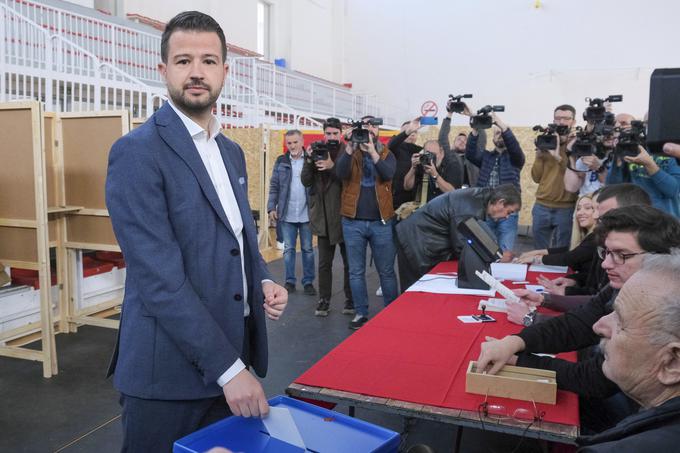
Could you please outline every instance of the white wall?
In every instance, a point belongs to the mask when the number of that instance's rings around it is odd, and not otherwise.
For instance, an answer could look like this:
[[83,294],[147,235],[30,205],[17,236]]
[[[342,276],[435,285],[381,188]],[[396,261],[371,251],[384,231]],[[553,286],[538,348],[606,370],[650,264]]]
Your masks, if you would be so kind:
[[94,0],[65,0],[71,3],[76,4],[82,6],[90,8],[94,8]]
[[404,116],[417,116],[423,101],[430,99],[436,100],[442,113],[447,94],[473,93],[472,105],[478,108],[486,104],[506,104],[505,118],[512,124],[529,125],[548,122],[556,105],[569,102],[577,108],[579,117],[585,105],[584,97],[604,97],[610,94],[624,94],[624,102],[614,107],[616,111],[643,115],[647,108],[650,72],[654,67],[680,67],[677,45],[677,23],[680,16],[680,2],[673,0],[541,0],[542,6],[536,10],[533,0],[431,0],[416,2],[409,0],[344,0],[346,4],[345,29],[346,40],[343,81],[353,82],[355,88],[378,94],[383,100],[400,108]]

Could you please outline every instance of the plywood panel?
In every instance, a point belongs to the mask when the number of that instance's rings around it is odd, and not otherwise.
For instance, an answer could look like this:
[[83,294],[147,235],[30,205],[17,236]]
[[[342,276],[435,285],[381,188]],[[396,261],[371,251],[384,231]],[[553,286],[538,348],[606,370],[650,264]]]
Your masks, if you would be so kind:
[[66,204],[93,209],[105,209],[105,199],[104,188],[108,162],[108,153],[114,142],[124,134],[122,112],[114,116],[101,115],[89,117],[73,117],[63,116],[62,121],[62,137],[63,143]]
[[59,206],[58,183],[58,169],[55,152],[55,133],[54,129],[56,120],[53,116],[46,115],[44,118],[43,135],[44,139],[46,174],[47,207]]
[[27,228],[2,227],[0,230],[0,262],[8,260],[31,262],[37,263],[39,260],[38,256],[36,230]]
[[67,217],[67,241],[78,243],[116,245],[118,244],[115,237],[109,217],[95,216],[76,215]]
[[248,178],[248,196],[251,209],[263,211],[260,205],[260,185],[262,181],[262,175],[260,175],[260,168],[263,157],[262,144],[262,128],[240,128],[238,129],[227,129],[223,131],[224,135],[240,145],[243,150],[245,155]]
[[0,166],[0,218],[36,220],[34,175],[33,149],[35,128],[40,128],[40,124],[33,124],[31,108],[0,109],[0,154],[2,160]]

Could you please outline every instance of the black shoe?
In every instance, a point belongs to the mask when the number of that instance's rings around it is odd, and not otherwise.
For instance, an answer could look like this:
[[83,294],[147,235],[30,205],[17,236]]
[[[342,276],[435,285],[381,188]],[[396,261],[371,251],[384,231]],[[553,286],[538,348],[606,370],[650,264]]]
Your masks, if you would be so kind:
[[329,305],[329,301],[323,298],[321,298],[318,302],[315,312],[315,316],[319,316],[324,317],[328,316],[328,314],[330,310]]
[[345,303],[344,307],[342,311],[343,314],[350,315],[355,314],[355,310],[354,308],[353,301],[350,300],[346,300]]
[[311,284],[308,284],[304,285],[304,294],[306,295],[315,296],[317,293],[313,285]]
[[353,330],[357,330],[363,326],[367,321],[368,323],[368,318],[360,315],[356,315],[354,319],[350,322],[349,327],[349,328]]
[[288,292],[289,293],[293,293],[296,291],[295,284],[287,282],[286,282],[284,286],[284,287]]

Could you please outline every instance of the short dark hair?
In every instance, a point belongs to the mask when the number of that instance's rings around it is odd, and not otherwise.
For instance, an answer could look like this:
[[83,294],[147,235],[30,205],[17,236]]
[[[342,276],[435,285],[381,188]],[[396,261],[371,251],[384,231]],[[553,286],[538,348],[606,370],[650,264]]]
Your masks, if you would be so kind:
[[337,118],[333,117],[328,117],[324,122],[322,128],[324,132],[327,128],[331,127],[332,128],[336,128],[342,130],[342,125],[341,121]]
[[671,248],[680,247],[680,222],[673,216],[651,206],[639,205],[633,205],[617,208],[609,211],[599,219],[595,232],[599,242],[603,244],[608,234],[613,231],[620,232],[627,232],[635,234],[639,245],[646,252],[669,254]]
[[463,132],[460,132],[457,136],[457,137],[460,136],[465,136],[467,139],[467,134]]
[[597,196],[597,202],[599,203],[611,198],[615,198],[619,208],[622,207],[636,205],[642,205],[651,206],[652,204],[649,194],[639,186],[631,183],[619,183],[605,186],[601,188]]
[[411,121],[406,121],[402,123],[401,126],[402,127],[403,127],[409,124],[410,122]]
[[285,134],[286,137],[296,135],[303,136],[302,132],[300,130],[296,129],[291,129],[293,130],[288,130]]
[[180,30],[204,32],[213,32],[217,34],[221,44],[222,52],[222,57],[223,63],[226,62],[227,52],[227,48],[225,36],[223,31],[219,24],[209,15],[196,11],[184,11],[173,17],[166,25],[161,38],[161,58],[163,63],[167,63],[168,57],[168,47],[170,36],[176,31]]
[[497,186],[491,190],[491,196],[489,202],[494,203],[500,200],[504,200],[506,205],[517,205],[521,207],[522,202],[521,199],[521,193],[514,185],[510,184],[503,184]]
[[562,104],[564,105],[560,105],[555,108],[554,111],[555,112],[559,110],[566,111],[571,111],[575,119],[576,115],[576,110],[572,105],[566,104]]
[[375,119],[375,116],[373,115],[366,115],[362,117],[361,116],[361,121],[363,121]]

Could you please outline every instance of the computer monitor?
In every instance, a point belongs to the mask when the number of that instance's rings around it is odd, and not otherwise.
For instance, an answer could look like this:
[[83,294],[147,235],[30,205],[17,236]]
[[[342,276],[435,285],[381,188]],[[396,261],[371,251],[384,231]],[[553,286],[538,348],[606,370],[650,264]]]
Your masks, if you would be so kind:
[[457,229],[464,239],[462,249],[459,257],[458,268],[458,275],[457,284],[459,288],[480,289],[488,290],[489,286],[478,277],[476,276],[475,271],[480,271],[484,270],[490,273],[490,264],[502,258],[500,248],[489,228],[482,222],[475,218],[471,217],[458,225]]

